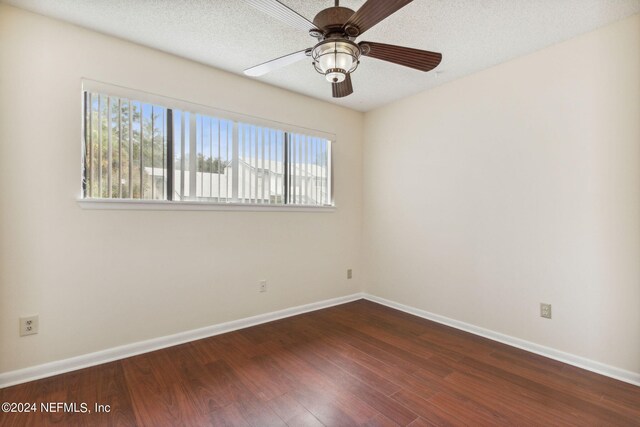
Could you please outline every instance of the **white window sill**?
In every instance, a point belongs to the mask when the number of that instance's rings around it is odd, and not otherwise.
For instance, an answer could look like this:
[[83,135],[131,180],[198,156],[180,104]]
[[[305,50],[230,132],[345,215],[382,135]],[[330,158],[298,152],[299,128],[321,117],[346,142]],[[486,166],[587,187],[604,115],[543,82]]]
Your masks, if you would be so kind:
[[192,201],[168,201],[158,200],[94,199],[77,199],[77,202],[81,208],[93,210],[175,210],[198,211],[252,211],[275,212],[314,212],[321,213],[334,212],[336,208],[332,206],[271,205],[263,204],[229,203],[216,203]]

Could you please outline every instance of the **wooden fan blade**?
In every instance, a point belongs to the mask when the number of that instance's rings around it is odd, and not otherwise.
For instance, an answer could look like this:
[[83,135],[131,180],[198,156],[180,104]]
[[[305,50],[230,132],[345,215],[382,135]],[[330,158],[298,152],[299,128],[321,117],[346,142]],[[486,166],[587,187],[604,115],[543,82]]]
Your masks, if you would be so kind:
[[424,72],[429,71],[437,67],[440,63],[442,59],[442,54],[435,52],[427,51],[399,46],[372,42],[362,42],[359,44],[362,54],[371,57],[401,65],[419,70]]
[[245,0],[245,2],[257,9],[279,20],[284,23],[301,30],[307,32],[315,27],[313,23],[277,0]]
[[257,76],[261,76],[271,71],[281,68],[299,61],[307,57],[311,49],[306,49],[283,56],[263,63],[244,70],[245,75],[256,77]]
[[[352,36],[360,35],[378,23],[413,1],[411,0],[369,0],[364,4],[352,15],[344,26],[348,34]],[[352,34],[350,28],[357,27],[357,34]]]
[[332,96],[335,98],[340,98],[345,97],[353,93],[353,89],[350,74],[346,74],[346,79],[339,83],[332,83]]

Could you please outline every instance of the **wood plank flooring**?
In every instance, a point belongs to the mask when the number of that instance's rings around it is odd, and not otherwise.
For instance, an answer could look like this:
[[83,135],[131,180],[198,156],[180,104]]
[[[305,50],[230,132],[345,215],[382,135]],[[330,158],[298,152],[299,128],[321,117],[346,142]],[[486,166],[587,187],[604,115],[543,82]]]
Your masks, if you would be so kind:
[[[497,425],[520,426],[548,425],[559,426],[640,426],[640,388],[425,320],[364,300],[350,303],[90,368],[0,390],[0,402],[36,402],[39,412],[31,414],[0,414],[0,426],[88,425],[138,426],[370,426]],[[87,403],[91,413],[40,412],[40,402]],[[94,403],[110,405],[110,413],[95,413]]]

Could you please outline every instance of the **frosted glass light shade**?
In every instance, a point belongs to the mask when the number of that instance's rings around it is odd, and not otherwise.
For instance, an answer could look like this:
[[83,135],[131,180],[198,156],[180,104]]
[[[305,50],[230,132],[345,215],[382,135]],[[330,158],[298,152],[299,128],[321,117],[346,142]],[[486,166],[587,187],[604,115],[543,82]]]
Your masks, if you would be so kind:
[[312,55],[314,59],[314,65],[319,73],[324,74],[328,81],[334,83],[342,82],[346,78],[346,74],[354,70],[357,66],[357,61],[360,53],[358,47],[353,43],[346,41],[326,41],[317,45],[313,50]]

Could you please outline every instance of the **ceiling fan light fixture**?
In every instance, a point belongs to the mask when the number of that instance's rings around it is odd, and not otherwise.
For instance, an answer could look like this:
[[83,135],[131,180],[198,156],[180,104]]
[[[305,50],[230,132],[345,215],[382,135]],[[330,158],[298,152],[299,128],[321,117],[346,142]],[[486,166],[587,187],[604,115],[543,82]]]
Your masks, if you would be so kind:
[[426,72],[436,68],[442,60],[442,54],[413,48],[366,41],[355,44],[355,39],[414,0],[365,0],[357,11],[339,5],[339,0],[335,0],[335,6],[326,8],[317,13],[312,22],[278,0],[244,0],[259,10],[295,28],[303,30],[319,41],[315,46],[274,59],[244,70],[245,74],[251,76],[258,76],[294,63],[311,55],[314,67],[331,85],[333,98],[343,98],[353,93],[351,74],[358,68],[360,56],[365,56]]
[[317,72],[324,75],[328,82],[337,83],[344,81],[347,74],[353,72],[357,68],[360,55],[360,48],[354,43],[347,40],[325,40],[314,47],[311,54],[313,60],[313,64]]

